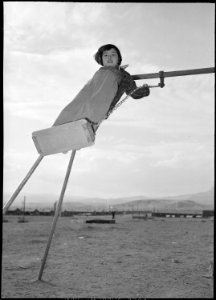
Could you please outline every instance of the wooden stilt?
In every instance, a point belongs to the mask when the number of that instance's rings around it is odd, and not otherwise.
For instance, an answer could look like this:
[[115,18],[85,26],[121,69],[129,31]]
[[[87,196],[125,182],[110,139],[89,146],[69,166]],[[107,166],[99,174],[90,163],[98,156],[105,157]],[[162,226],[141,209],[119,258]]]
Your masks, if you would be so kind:
[[3,208],[3,214],[5,214],[11,205],[18,195],[19,193],[22,189],[37,167],[43,158],[45,156],[41,155],[40,155],[32,167],[29,171],[26,176],[15,191],[14,193],[9,200],[5,205]]
[[64,195],[69,177],[71,169],[73,162],[75,156],[76,150],[73,150],[71,154],[71,155],[67,170],[63,185],[59,200],[57,208],[55,212],[55,214],[51,230],[47,245],[42,262],[39,274],[38,280],[41,280],[43,272],[48,254],[52,239],[55,229],[59,215],[60,210],[61,212],[61,208],[63,201]]

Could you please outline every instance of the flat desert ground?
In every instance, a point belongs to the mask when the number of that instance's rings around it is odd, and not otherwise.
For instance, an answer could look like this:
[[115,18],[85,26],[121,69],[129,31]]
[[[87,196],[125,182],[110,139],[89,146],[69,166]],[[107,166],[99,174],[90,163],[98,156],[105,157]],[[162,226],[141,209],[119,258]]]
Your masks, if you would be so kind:
[[[27,223],[18,223],[18,216],[4,216],[9,221],[3,224],[2,262],[2,285],[1,298],[120,298],[124,297],[131,298],[213,298],[213,279],[211,266],[213,262],[213,240],[214,228],[212,219],[177,218],[157,218],[145,220],[132,219],[132,215],[116,215],[116,224],[89,224],[84,222],[92,217],[85,216],[67,217],[59,217],[43,273],[42,280],[38,280],[39,272],[53,221],[53,217],[47,216],[26,216]],[[104,218],[111,219],[111,215]]]

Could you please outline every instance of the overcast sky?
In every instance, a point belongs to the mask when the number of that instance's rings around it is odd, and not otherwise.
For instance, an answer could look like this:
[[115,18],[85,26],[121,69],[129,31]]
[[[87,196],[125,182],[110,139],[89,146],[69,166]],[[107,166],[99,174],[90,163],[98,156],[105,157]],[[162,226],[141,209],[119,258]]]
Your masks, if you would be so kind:
[[[100,67],[93,59],[93,55],[102,44],[112,43],[120,48],[123,58],[122,64],[129,64],[127,71],[134,74],[204,68],[214,66],[214,41],[215,3],[115,3],[23,2],[4,2],[4,192],[12,194],[39,156],[32,140],[32,132],[50,127],[60,112],[75,96]],[[77,151],[66,192],[66,195],[90,197],[119,197],[140,195],[151,196],[163,196],[185,194],[206,191],[214,185],[214,74],[207,74],[169,78],[165,79],[165,88],[152,88],[150,96],[139,100],[129,99],[103,123],[98,131],[94,146]],[[61,190],[71,152],[67,154],[58,154],[44,157],[42,161],[22,191],[22,195],[41,194],[59,195]],[[137,80],[137,85],[144,83],[157,84],[158,80]]]

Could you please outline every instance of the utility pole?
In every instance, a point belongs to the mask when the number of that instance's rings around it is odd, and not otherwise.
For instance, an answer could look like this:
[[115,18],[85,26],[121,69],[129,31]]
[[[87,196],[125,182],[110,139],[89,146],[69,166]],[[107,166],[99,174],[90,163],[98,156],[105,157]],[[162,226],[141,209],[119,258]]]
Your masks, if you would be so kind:
[[24,195],[23,208],[23,222],[25,219],[25,203],[26,197]]

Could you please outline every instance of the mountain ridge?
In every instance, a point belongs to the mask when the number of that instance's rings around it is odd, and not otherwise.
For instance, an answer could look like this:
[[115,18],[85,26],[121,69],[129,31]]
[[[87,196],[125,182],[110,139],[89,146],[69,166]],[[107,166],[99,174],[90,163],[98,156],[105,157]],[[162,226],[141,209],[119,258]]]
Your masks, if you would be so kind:
[[113,206],[113,209],[122,210],[148,210],[153,211],[151,210],[164,211],[200,211],[209,209],[213,209],[213,206],[206,204],[201,204],[192,200],[178,200],[180,201],[172,200],[163,200],[159,199],[157,200],[144,200],[130,201],[122,204],[118,204]]
[[[63,209],[71,208],[82,209],[107,209],[111,207],[116,207],[123,204],[128,205],[138,205],[139,201],[142,201],[143,207],[151,204],[151,206],[156,206],[157,203],[159,207],[170,205],[176,205],[178,202],[180,207],[185,202],[186,207],[191,203],[187,201],[194,201],[193,205],[205,208],[210,208],[214,207],[214,188],[212,187],[209,191],[203,192],[163,197],[134,196],[129,197],[109,198],[104,198],[94,197],[96,198],[80,197],[70,196],[66,195],[63,204]],[[58,201],[59,196],[47,194],[36,194],[34,195],[28,195],[26,198],[26,209],[31,208],[38,208],[42,207],[48,209],[53,208],[55,202]],[[19,208],[23,206],[23,197],[19,197],[19,198],[15,200],[10,209]],[[4,196],[4,202],[8,201],[9,197]],[[179,203],[183,201],[183,203]]]

